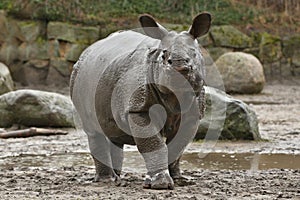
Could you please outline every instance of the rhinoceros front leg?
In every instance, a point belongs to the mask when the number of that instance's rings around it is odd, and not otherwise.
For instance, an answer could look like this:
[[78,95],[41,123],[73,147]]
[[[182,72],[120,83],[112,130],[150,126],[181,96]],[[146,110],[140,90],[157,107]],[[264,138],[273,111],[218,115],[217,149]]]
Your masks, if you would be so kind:
[[121,183],[120,182],[120,178],[115,172],[113,169],[111,151],[111,145],[110,141],[102,134],[100,133],[97,133],[93,134],[88,134],[89,147],[95,164],[96,173],[94,181],[97,182],[114,182],[117,184]]
[[138,149],[144,158],[147,170],[147,174],[146,179],[143,186],[144,188],[159,189],[174,189],[174,183],[169,173],[168,168],[168,149],[165,143],[163,138],[159,132],[155,132],[155,128],[150,126],[150,119],[147,113],[129,113],[129,121],[131,132],[133,136]]
[[170,174],[176,184],[180,185],[184,185],[191,184],[188,178],[182,175],[180,168],[180,160],[184,151],[186,147],[193,139],[195,135],[198,128],[199,120],[196,116],[189,116],[184,114],[181,118],[181,122],[179,119],[178,123],[173,126],[169,133],[167,133],[167,138],[166,142],[168,147],[168,159],[170,164],[168,166]]

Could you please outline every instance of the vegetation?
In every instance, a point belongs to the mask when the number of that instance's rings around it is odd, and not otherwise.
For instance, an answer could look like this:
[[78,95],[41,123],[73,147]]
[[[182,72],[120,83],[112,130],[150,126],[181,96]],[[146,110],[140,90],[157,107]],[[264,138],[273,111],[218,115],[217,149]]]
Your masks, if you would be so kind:
[[78,22],[88,24],[102,24],[115,23],[122,26],[129,27],[136,23],[136,17],[142,13],[149,13],[163,21],[170,23],[176,23],[185,24],[190,23],[191,18],[201,11],[210,11],[213,15],[213,23],[218,25],[223,24],[234,24],[242,29],[249,28],[266,29],[277,33],[298,32],[300,23],[300,0],[183,0],[154,0],[150,1],[146,0],[0,0],[0,9],[5,9],[8,13],[17,17],[32,19]]

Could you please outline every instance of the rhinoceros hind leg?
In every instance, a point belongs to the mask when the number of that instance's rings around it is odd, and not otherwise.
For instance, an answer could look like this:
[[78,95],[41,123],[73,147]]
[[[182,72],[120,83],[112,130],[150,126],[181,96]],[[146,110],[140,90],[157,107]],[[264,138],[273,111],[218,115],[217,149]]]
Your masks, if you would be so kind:
[[173,162],[174,163],[169,164],[169,171],[172,178],[175,184],[176,185],[181,186],[194,185],[195,183],[192,179],[184,176],[182,174],[179,167],[180,156],[178,159]]
[[182,176],[181,173],[179,165],[180,158],[178,158],[178,159],[174,161],[175,162],[169,164],[168,166],[170,174],[173,179],[180,178]]
[[97,182],[105,182],[103,183],[109,182],[113,182],[117,185],[121,184],[121,180],[119,176],[120,175],[117,175],[113,169],[106,165],[102,163],[93,156],[94,161],[95,165],[96,173],[94,181]]
[[110,151],[111,152],[112,166],[114,170],[115,173],[119,176],[120,176],[122,168],[123,160],[124,159],[123,152],[123,144],[112,143]]
[[104,134],[100,133],[91,133],[87,132],[90,151],[92,156],[94,160],[95,166],[96,171],[95,182],[113,182],[117,183],[120,182],[120,178],[115,172],[113,169],[112,164],[111,149],[112,143],[108,140]]

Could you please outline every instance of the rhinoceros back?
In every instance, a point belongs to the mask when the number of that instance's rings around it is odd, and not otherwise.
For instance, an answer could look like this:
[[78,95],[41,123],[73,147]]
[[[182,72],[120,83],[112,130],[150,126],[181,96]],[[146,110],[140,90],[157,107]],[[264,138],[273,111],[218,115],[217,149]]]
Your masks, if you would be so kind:
[[[73,81],[72,92],[72,100],[81,119],[83,127],[86,132],[91,134],[96,133],[103,132],[101,127],[97,118],[97,113],[101,108],[95,108],[95,97],[100,80],[103,78],[103,73],[109,71],[109,68],[114,67],[117,71],[123,67],[121,66],[112,66],[116,63],[123,63],[119,60],[125,58],[133,52],[140,48],[141,49],[158,46],[158,40],[156,40],[136,32],[129,31],[120,32],[114,33],[108,37],[93,44],[84,51],[75,65],[73,70],[77,72],[76,76]],[[110,84],[117,81],[108,79],[115,79],[113,75],[100,82],[105,82],[99,87],[105,87]],[[110,109],[110,104],[108,101],[105,109]],[[108,95],[104,91],[103,98],[107,98]],[[106,92],[105,88],[101,88]],[[106,116],[109,118],[113,116]]]

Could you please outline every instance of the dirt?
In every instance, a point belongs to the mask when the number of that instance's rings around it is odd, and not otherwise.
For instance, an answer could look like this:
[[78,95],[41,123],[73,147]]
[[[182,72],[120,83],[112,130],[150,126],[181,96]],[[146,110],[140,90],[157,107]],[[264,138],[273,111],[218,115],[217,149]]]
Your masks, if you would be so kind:
[[268,83],[261,94],[253,95],[233,95],[248,103],[256,112],[258,116],[261,135],[266,140],[249,142],[241,141],[221,141],[207,149],[204,141],[192,143],[188,148],[181,163],[184,175],[191,180],[183,185],[177,185],[174,190],[147,190],[142,188],[142,184],[145,173],[144,165],[135,147],[126,146],[121,186],[93,182],[94,168],[91,157],[88,153],[87,141],[84,133],[68,128],[68,135],[11,139],[0,139],[0,196],[4,199],[132,199],[300,199],[300,101],[300,80]]

